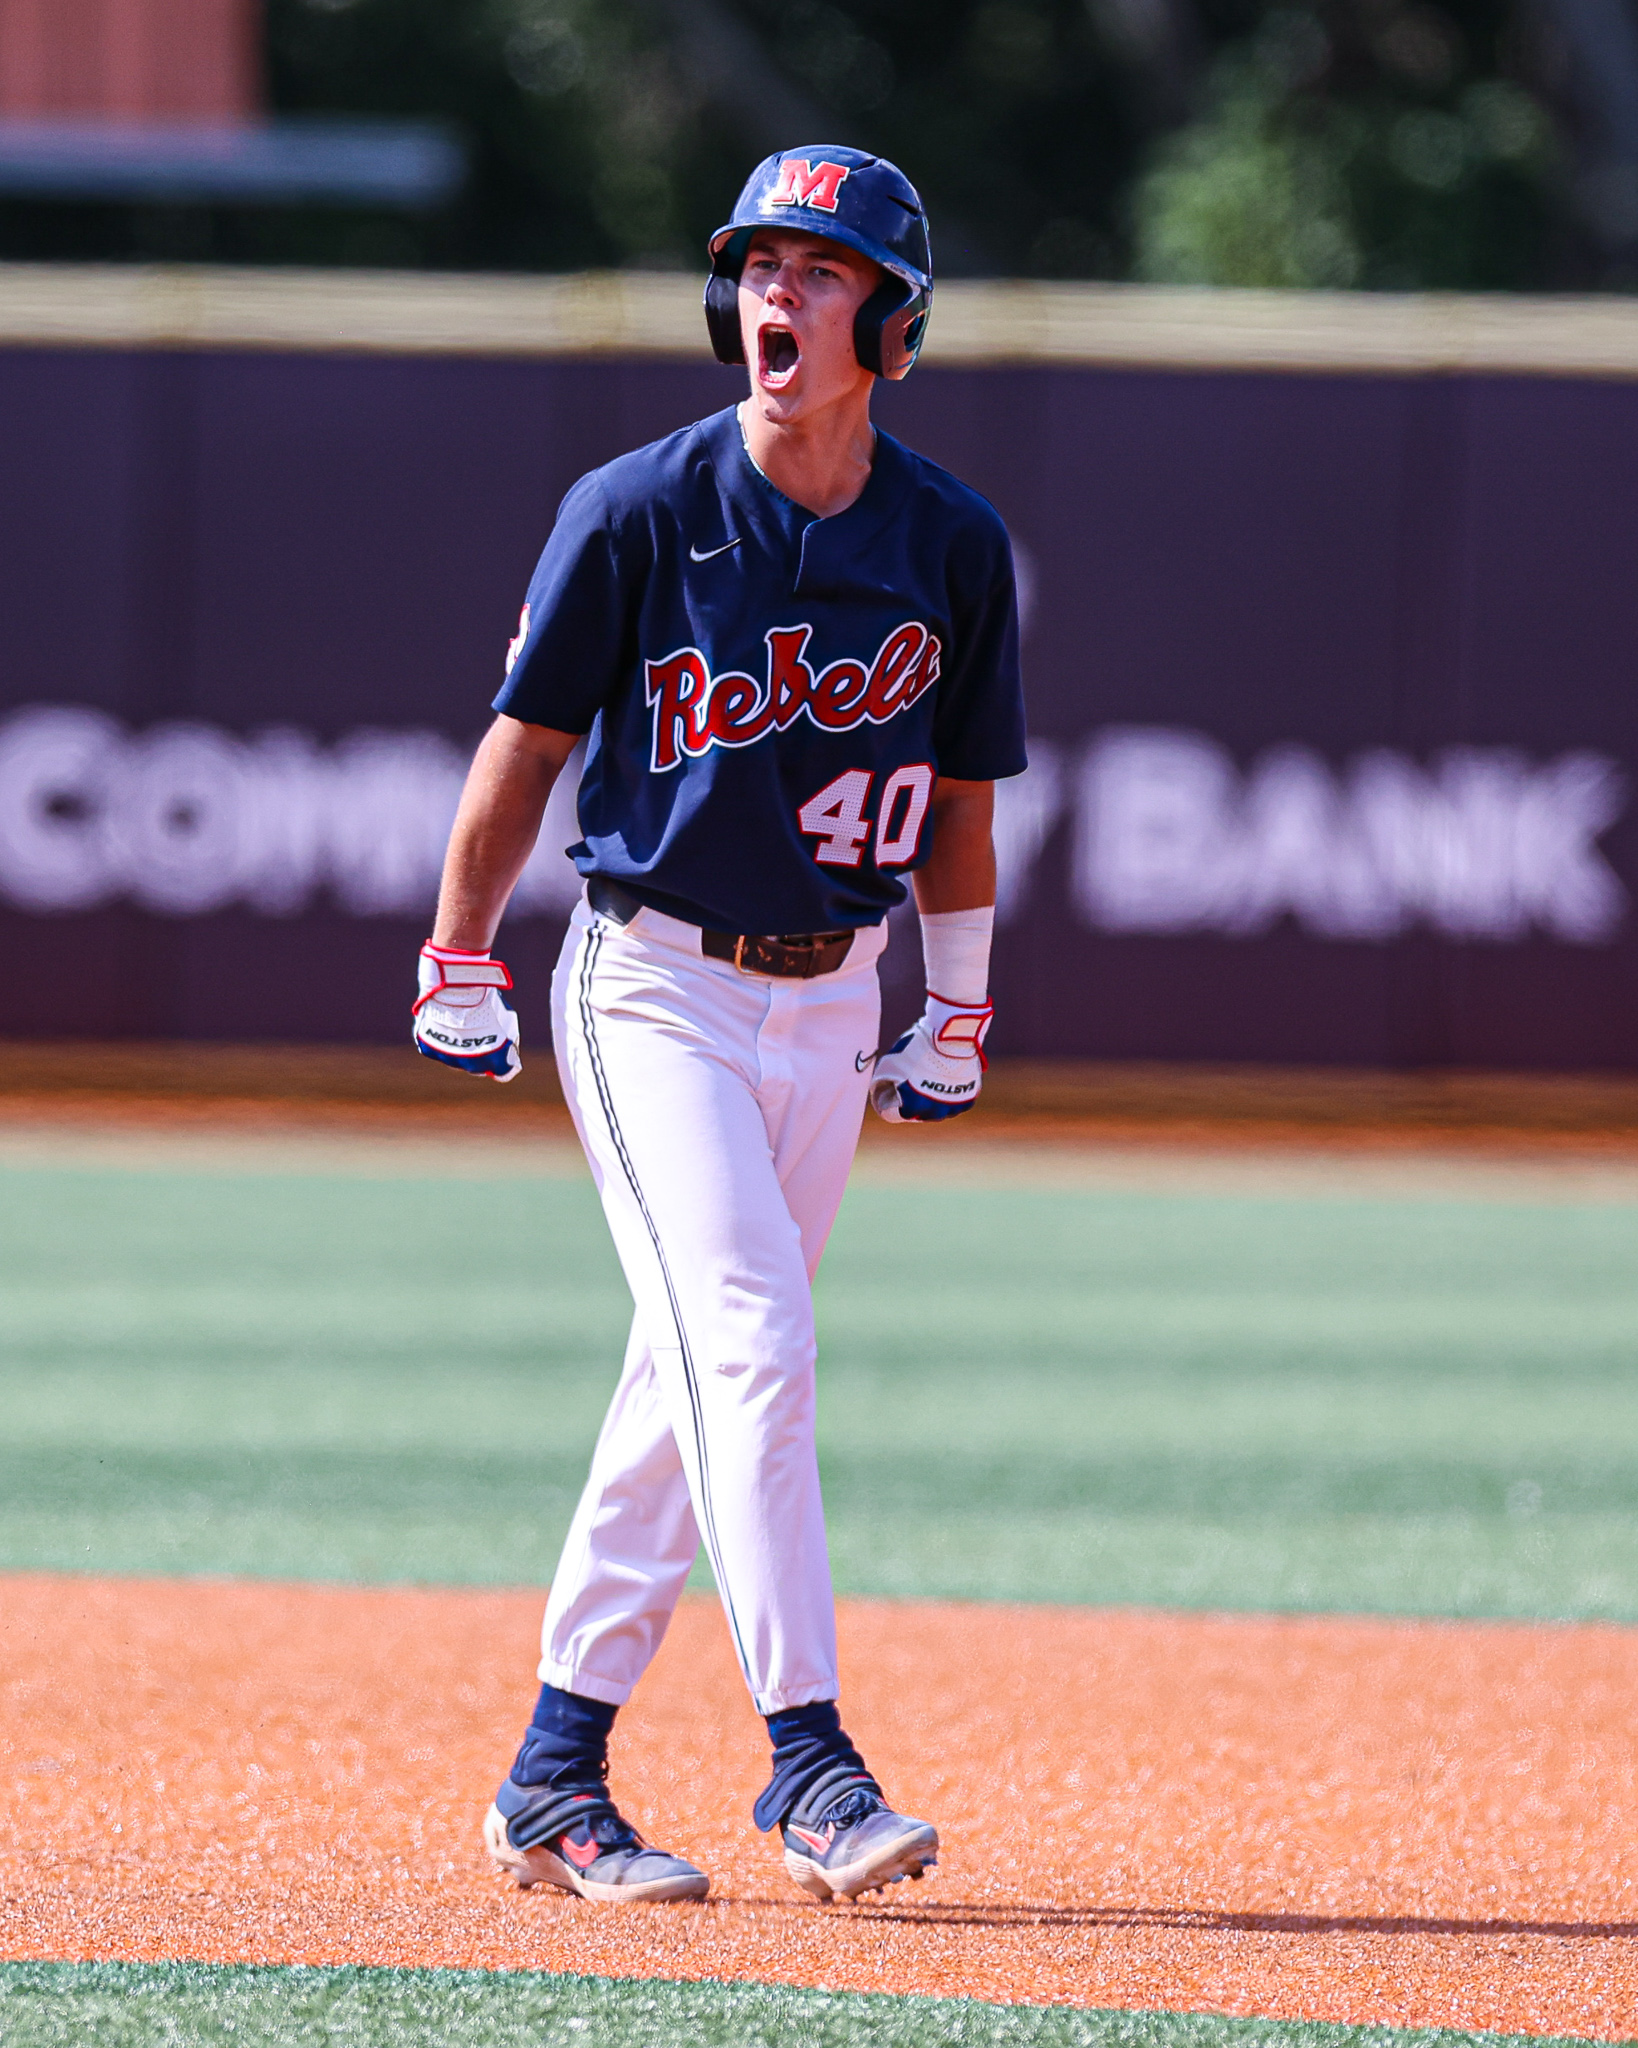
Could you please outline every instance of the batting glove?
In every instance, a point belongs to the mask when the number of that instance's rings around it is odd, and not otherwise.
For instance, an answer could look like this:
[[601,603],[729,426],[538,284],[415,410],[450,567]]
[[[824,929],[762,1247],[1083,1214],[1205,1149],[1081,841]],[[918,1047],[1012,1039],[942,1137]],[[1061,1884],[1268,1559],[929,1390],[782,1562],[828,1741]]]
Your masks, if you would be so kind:
[[429,941],[421,949],[418,974],[420,994],[413,1008],[412,1042],[422,1055],[504,1084],[520,1073],[518,1016],[502,1001],[500,992],[513,986],[508,968],[488,953],[437,946]]
[[982,1046],[993,1016],[993,1005],[957,1006],[929,992],[926,1010],[917,1024],[878,1059],[870,1091],[871,1104],[883,1119],[892,1123],[940,1121],[971,1109],[978,1096],[987,1062]]

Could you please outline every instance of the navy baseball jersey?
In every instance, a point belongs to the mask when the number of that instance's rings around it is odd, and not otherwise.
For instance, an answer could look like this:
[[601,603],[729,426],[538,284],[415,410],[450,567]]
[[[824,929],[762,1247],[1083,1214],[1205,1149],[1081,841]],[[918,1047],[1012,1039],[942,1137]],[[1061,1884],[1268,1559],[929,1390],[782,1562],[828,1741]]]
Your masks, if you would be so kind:
[[822,520],[785,498],[750,461],[733,407],[584,476],[566,496],[532,582],[496,709],[525,722],[590,736],[577,805],[583,840],[570,851],[582,873],[613,877],[649,906],[700,926],[732,932],[794,934],[875,924],[906,894],[902,877],[929,855],[934,778],[995,780],[1026,767],[1013,564],[1000,515],[975,492],[879,430],[870,481],[848,510]]

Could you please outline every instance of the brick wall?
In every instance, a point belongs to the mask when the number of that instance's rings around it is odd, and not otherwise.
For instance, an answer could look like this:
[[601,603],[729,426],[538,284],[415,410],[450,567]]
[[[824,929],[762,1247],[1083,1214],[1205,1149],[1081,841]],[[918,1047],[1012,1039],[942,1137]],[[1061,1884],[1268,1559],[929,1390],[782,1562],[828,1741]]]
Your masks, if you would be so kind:
[[101,118],[112,120],[233,120],[253,117],[260,103],[260,7],[257,0],[0,0],[0,117]]

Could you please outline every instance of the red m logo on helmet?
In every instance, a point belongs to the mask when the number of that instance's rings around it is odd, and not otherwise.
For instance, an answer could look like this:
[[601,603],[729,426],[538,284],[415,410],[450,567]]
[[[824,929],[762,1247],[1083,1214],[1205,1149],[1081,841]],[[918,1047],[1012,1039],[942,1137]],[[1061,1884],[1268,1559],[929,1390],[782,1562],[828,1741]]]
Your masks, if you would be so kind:
[[849,167],[823,160],[816,165],[801,159],[785,159],[781,162],[779,181],[766,203],[771,206],[798,205],[832,213],[836,212],[840,187],[849,174]]

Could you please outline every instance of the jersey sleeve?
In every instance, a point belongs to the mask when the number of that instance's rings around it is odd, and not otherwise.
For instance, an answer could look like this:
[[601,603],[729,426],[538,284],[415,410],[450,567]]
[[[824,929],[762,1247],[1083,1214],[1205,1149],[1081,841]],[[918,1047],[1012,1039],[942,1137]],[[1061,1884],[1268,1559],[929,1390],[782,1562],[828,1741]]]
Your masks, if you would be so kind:
[[947,650],[939,681],[933,731],[939,775],[961,780],[988,781],[1021,774],[1027,765],[1016,590],[1011,548],[1003,529],[953,562],[951,616],[954,644]]
[[586,733],[620,678],[631,618],[630,549],[624,548],[604,492],[594,474],[581,479],[565,497],[530,584],[526,609],[510,653],[508,673],[492,707],[521,721],[575,734]]

